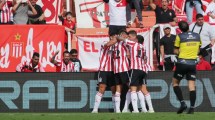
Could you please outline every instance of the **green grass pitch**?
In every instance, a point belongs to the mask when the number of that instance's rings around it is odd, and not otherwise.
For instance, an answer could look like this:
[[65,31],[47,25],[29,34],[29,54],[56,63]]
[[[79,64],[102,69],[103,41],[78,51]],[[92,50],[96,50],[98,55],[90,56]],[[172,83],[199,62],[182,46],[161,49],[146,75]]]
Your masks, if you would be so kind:
[[215,120],[215,113],[213,112],[196,112],[193,114],[192,115],[184,113],[182,114],[177,114],[174,112],[158,112],[156,113],[121,113],[115,114],[117,113],[100,113],[96,114],[88,113],[0,113],[0,120]]

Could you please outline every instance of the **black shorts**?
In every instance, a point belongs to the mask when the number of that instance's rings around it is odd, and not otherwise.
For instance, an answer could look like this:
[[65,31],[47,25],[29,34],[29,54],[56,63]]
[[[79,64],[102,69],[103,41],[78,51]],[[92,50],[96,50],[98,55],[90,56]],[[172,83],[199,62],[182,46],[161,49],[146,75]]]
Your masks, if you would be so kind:
[[109,36],[118,35],[121,30],[126,30],[126,26],[122,26],[110,25],[109,28]]
[[147,74],[144,70],[142,74],[143,74],[143,79],[140,79],[139,84],[142,85],[146,85],[147,83]]
[[122,72],[114,74],[115,80],[116,85],[120,85],[129,83],[129,73],[127,72]]
[[137,70],[133,69],[131,70],[130,71],[130,86],[140,86],[144,84],[146,84],[146,78],[145,80],[146,76],[146,73],[144,71],[140,70]]
[[172,76],[178,80],[181,80],[184,76],[185,75],[186,75],[186,79],[189,80],[195,80],[196,78],[196,65],[191,65],[179,63],[176,63],[176,69],[174,73],[174,76]]
[[106,84],[108,87],[115,86],[114,73],[113,72],[105,71],[99,71],[98,74],[98,83],[101,84]]

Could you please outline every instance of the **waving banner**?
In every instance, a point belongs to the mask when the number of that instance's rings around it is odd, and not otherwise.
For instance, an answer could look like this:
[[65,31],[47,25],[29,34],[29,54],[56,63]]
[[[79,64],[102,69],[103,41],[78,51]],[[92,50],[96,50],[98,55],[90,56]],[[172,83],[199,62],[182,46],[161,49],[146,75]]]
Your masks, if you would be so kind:
[[108,17],[109,8],[108,4],[104,3],[103,0],[75,0],[75,5],[77,21],[77,27],[80,28],[106,28],[109,23],[109,15]]
[[[98,35],[96,36],[77,36],[78,42],[78,50],[80,54],[79,53],[79,58],[82,63],[82,66],[84,70],[93,71],[97,71],[99,67],[99,59],[101,44],[105,42],[105,41],[109,41],[109,37],[108,36],[104,36]],[[136,32],[139,32],[137,33],[143,36],[145,40],[144,43],[145,48],[146,50],[146,54],[148,58],[148,61],[153,58],[150,58],[150,54],[153,54],[153,51],[150,51],[150,44],[153,44],[150,41],[150,36],[149,31],[148,29],[144,29]]]
[[34,52],[38,52],[40,55],[40,61],[41,65],[46,68],[44,69],[47,71],[55,71],[54,65],[50,63],[50,59],[54,53],[58,50],[61,52],[57,55],[57,59],[61,59],[61,54],[63,49],[64,35],[64,27],[55,25],[38,26],[38,25],[33,26],[27,25],[29,26],[21,25],[12,25],[14,26],[1,25],[0,28],[0,37],[1,35],[0,42],[0,72],[15,72],[15,69],[18,64],[22,61],[30,61]]
[[62,0],[38,0],[37,3],[37,4],[41,6],[44,12],[46,19],[47,23],[57,23],[59,22],[58,15],[61,11],[62,7]]

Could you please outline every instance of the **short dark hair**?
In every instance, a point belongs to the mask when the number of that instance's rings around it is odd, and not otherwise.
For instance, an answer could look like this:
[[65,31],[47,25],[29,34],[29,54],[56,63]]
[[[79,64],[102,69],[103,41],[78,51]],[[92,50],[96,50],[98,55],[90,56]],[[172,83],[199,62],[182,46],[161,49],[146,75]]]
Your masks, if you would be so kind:
[[137,32],[134,30],[130,30],[128,33],[128,34],[135,35],[137,36]]
[[63,54],[64,57],[64,54],[69,54],[69,51],[64,51]]
[[199,13],[197,14],[196,15],[196,20],[199,18],[203,17],[203,15]]
[[119,34],[119,35],[123,33],[128,34],[128,33],[125,29],[121,29],[118,34]]
[[144,37],[141,35],[137,35],[138,43],[143,44],[144,41]]
[[79,52],[75,49],[71,49],[70,54],[78,53]]
[[72,12],[66,12],[65,16],[70,15],[72,16]]
[[36,57],[34,56],[39,57],[40,56],[39,53],[35,52],[34,51],[32,58]]
[[183,21],[181,21],[178,23],[179,29],[183,32],[187,32],[189,30],[189,26],[187,22]]

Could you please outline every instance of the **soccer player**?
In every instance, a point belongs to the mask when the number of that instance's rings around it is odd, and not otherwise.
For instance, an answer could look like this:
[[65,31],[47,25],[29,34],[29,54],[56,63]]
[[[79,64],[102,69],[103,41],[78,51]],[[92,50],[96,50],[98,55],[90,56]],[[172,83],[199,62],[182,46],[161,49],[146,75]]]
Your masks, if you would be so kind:
[[176,112],[179,114],[186,110],[187,106],[183,98],[182,92],[179,86],[179,84],[182,78],[186,75],[186,78],[188,82],[188,84],[190,95],[190,108],[188,112],[186,113],[191,114],[195,113],[194,112],[195,103],[196,99],[195,81],[196,79],[196,67],[197,61],[196,61],[201,44],[200,36],[198,33],[190,32],[189,31],[189,27],[188,23],[184,21],[180,21],[178,25],[182,33],[177,35],[176,40],[174,45],[175,47],[174,52],[177,56],[178,54],[178,61],[176,64],[176,68],[172,81],[173,89],[181,105],[178,111]]
[[[130,71],[129,71],[131,75],[130,76],[129,87],[130,85],[130,92],[129,90],[126,96],[126,98],[128,101],[130,97],[133,108],[133,113],[139,113],[137,105],[137,89],[140,83],[140,80],[143,79],[142,63],[143,53],[144,50],[142,45],[138,43],[138,41],[136,37],[137,35],[136,31],[132,30],[128,32],[129,38],[127,39],[120,38],[120,40],[123,40],[129,48],[130,52]],[[127,112],[129,102],[126,101],[125,104],[123,111],[123,112]]]
[[16,72],[45,72],[44,68],[43,68],[39,62],[39,53],[35,52],[34,51],[33,56],[30,62],[25,61],[25,62],[20,63],[16,68]]
[[98,73],[98,85],[99,89],[95,97],[95,101],[94,106],[92,113],[98,113],[98,109],[103,95],[105,92],[107,86],[111,88],[112,94],[112,101],[116,101],[114,100],[115,90],[115,83],[114,79],[113,64],[113,50],[114,50],[110,43],[113,41],[109,41],[109,42],[104,43],[101,45],[100,56],[100,65]]
[[[128,75],[129,67],[129,63],[128,58],[127,58],[130,53],[129,54],[129,50],[124,41],[117,41],[115,45],[113,45],[114,49],[113,55],[114,59],[113,58],[114,64],[114,74],[116,86],[115,101],[115,105],[116,111],[114,112],[119,113],[120,113],[120,106],[121,98],[120,98],[122,90],[122,86],[127,85],[129,81],[129,73]],[[127,39],[128,35],[126,34],[128,34],[125,30],[121,30],[119,33],[119,34],[122,38]],[[118,39],[113,39],[116,40]]]
[[74,65],[70,60],[70,55],[68,51],[65,51],[63,54],[63,59],[59,62],[55,60],[55,58],[59,52],[60,51],[56,51],[56,52],[52,58],[51,58],[50,62],[54,64],[56,67],[56,72],[74,72]]
[[[141,109],[142,107],[142,112],[147,113],[145,112],[154,113],[154,109],[153,108],[150,94],[147,89],[147,80],[146,82],[147,72],[148,66],[145,65],[147,58],[145,55],[145,50],[144,52],[142,61],[143,63],[143,79],[140,80],[140,84],[138,93],[138,97],[140,101]],[[137,35],[138,43],[143,45],[144,47],[143,43],[144,41],[144,37],[140,35]],[[148,112],[145,106],[145,99],[147,104],[149,108]]]

